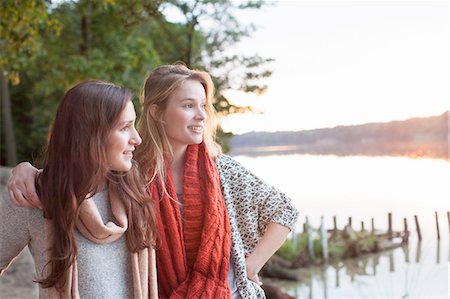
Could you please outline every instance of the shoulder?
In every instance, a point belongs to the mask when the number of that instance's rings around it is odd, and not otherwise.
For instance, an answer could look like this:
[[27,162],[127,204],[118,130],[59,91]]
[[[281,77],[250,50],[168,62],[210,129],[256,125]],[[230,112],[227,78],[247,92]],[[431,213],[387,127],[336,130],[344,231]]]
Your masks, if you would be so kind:
[[6,190],[2,190],[0,196],[0,218],[2,225],[6,226],[10,226],[22,229],[26,229],[34,227],[39,227],[39,225],[43,223],[43,212],[41,209],[35,208],[18,207],[11,202],[8,192]]
[[42,211],[38,209],[18,207],[11,203],[8,193],[1,190],[0,203],[0,240],[5,241],[1,243],[0,254],[2,266],[9,263],[27,244],[32,238],[37,237],[29,232],[31,229],[39,231],[43,228],[39,225],[39,220],[42,220]]
[[223,185],[231,185],[237,188],[242,189],[244,186],[254,188],[258,186],[266,185],[266,183],[253,173],[237,161],[231,157],[223,154],[216,158],[216,162],[220,176],[221,181]]
[[[27,218],[30,210],[35,210],[33,209],[15,206],[11,201],[9,195],[6,190],[2,190],[0,196],[0,216],[1,214],[2,221],[7,223],[15,219],[20,219],[22,220]],[[2,219],[7,219],[6,222]]]
[[217,166],[219,169],[219,171],[224,170],[229,171],[240,172],[245,171],[243,172],[248,172],[248,170],[238,162],[236,160],[229,156],[224,154],[222,154],[216,158],[216,162]]

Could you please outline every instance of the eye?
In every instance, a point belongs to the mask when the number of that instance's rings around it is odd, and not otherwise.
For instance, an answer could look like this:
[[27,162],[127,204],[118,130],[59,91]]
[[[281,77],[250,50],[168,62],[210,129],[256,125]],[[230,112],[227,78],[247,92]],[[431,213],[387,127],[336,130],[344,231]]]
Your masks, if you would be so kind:
[[128,125],[124,126],[122,129],[121,127],[121,131],[125,131],[125,132],[130,130],[131,129],[131,125]]
[[205,109],[206,108],[206,104],[204,103],[202,104],[201,105],[202,109]]
[[186,104],[182,107],[187,108],[193,108],[193,104],[191,103],[187,103],[189,104]]

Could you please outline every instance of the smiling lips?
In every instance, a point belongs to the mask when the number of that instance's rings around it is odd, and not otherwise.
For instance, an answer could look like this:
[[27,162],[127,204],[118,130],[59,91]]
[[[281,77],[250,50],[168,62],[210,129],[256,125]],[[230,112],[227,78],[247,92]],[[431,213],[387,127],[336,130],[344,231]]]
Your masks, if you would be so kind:
[[188,126],[188,128],[192,131],[197,134],[201,134],[203,130],[203,126]]
[[134,149],[126,151],[125,151],[122,153],[126,156],[129,156],[131,159],[133,157],[133,153]]

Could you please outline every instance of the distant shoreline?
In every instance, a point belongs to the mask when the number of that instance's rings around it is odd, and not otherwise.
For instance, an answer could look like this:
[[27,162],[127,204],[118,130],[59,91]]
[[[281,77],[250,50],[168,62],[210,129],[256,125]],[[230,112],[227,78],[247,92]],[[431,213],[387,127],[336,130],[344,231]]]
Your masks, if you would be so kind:
[[450,160],[449,155],[449,110],[441,115],[421,118],[413,118],[402,121],[393,121],[385,123],[372,123],[350,126],[339,126],[332,128],[326,128],[293,132],[253,132],[235,136],[230,139],[231,154],[238,155],[296,154],[330,155],[343,156],[404,156],[414,158],[428,158]]
[[298,154],[303,155],[330,155],[342,157],[356,156],[377,157],[406,157],[414,159],[420,159],[424,158],[429,159],[441,159],[450,162],[450,158],[447,152],[447,147],[429,148],[419,148],[415,147],[409,150],[383,151],[372,148],[368,148],[364,150],[356,148],[348,148],[338,151],[331,149],[323,149],[299,145],[279,145],[277,146],[266,146],[244,147],[231,148],[233,149],[228,153],[233,156],[241,155],[248,156],[286,155]]

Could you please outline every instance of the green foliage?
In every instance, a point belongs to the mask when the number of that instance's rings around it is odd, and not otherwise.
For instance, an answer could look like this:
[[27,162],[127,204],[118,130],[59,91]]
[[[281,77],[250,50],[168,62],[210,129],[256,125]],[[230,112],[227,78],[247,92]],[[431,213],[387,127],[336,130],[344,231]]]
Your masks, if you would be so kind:
[[[366,231],[364,232],[358,232],[350,230],[344,233],[339,231],[335,234],[331,233],[328,237],[328,256],[331,261],[336,262],[349,257],[354,257],[366,253],[377,252],[377,237]],[[314,259],[309,255],[308,242],[308,237],[306,233],[298,234],[295,243],[290,239],[286,240],[275,254],[289,261],[293,262],[293,265],[298,267],[308,265],[312,263],[319,263],[323,261],[323,250],[318,230],[312,230]]]
[[225,132],[219,127],[217,131],[217,141],[221,146],[224,153],[226,153],[230,151],[230,140],[233,135],[233,134],[229,132]]
[[295,242],[291,239],[287,239],[277,251],[276,254],[277,255],[285,259],[286,260],[293,260],[297,257],[299,252],[304,252],[308,250],[308,242],[307,235],[303,233],[301,234],[297,234],[297,238],[296,238]]
[[[216,107],[222,114],[239,112],[249,108],[232,106],[222,94],[223,89],[232,87],[243,90],[264,91],[264,86],[258,86],[258,80],[271,75],[263,66],[267,59],[238,56],[224,56],[225,50],[253,31],[252,26],[241,26],[234,16],[239,9],[253,9],[261,7],[264,1],[251,1],[245,2],[201,0],[194,1],[168,0],[93,0],[65,1],[52,4],[48,1],[12,1],[4,0],[0,13],[0,66],[20,85],[11,85],[11,100],[19,160],[34,160],[39,166],[39,156],[46,139],[46,135],[58,103],[65,90],[82,80],[95,79],[110,81],[128,87],[136,93],[135,104],[144,79],[155,66],[182,61],[191,67],[210,71],[216,84],[218,103]],[[168,6],[175,7],[185,16],[185,20],[176,23],[168,22],[162,11]],[[219,131],[218,136],[225,152],[229,149],[228,141],[230,134]]]
[[0,70],[3,70],[13,82],[14,84],[18,84],[18,73],[27,67],[37,53],[39,52],[42,42],[40,35],[46,32],[51,32],[57,35],[59,31],[59,25],[57,21],[48,16],[45,1],[31,1],[3,0],[1,4],[0,15]]
[[126,86],[134,90],[137,95],[143,80],[151,68],[161,63],[158,53],[154,49],[152,41],[136,33],[141,23],[136,22],[130,27],[117,26],[118,18],[125,18],[133,8],[131,1],[121,7],[117,2],[113,4],[103,1],[81,1],[79,2],[64,2],[49,12],[49,17],[59,24],[60,34],[48,31],[43,33],[38,37],[41,41],[39,51],[36,51],[34,61],[28,63],[27,69],[22,72],[20,76],[22,84],[12,87],[11,93],[19,160],[32,159],[39,165],[40,160],[35,158],[39,157],[46,139],[46,135],[57,105],[64,91],[77,82],[88,79],[96,79],[110,81]]
[[291,240],[286,240],[281,247],[277,250],[276,255],[277,255],[287,260],[293,260],[296,256],[297,252],[296,248]]
[[185,19],[179,23],[177,34],[172,35],[172,40],[176,41],[179,56],[174,61],[183,61],[190,67],[204,69],[213,75],[214,82],[217,89],[215,109],[222,115],[247,111],[250,107],[237,106],[231,103],[222,92],[227,89],[231,89],[260,94],[266,90],[267,86],[263,83],[265,79],[271,76],[272,71],[267,69],[267,64],[274,60],[270,58],[264,58],[256,54],[252,55],[240,55],[227,51],[244,38],[249,37],[256,30],[252,24],[243,24],[237,20],[236,15],[239,10],[250,9],[258,9],[267,4],[263,1],[252,1],[210,0],[172,0],[167,3],[177,8]]

